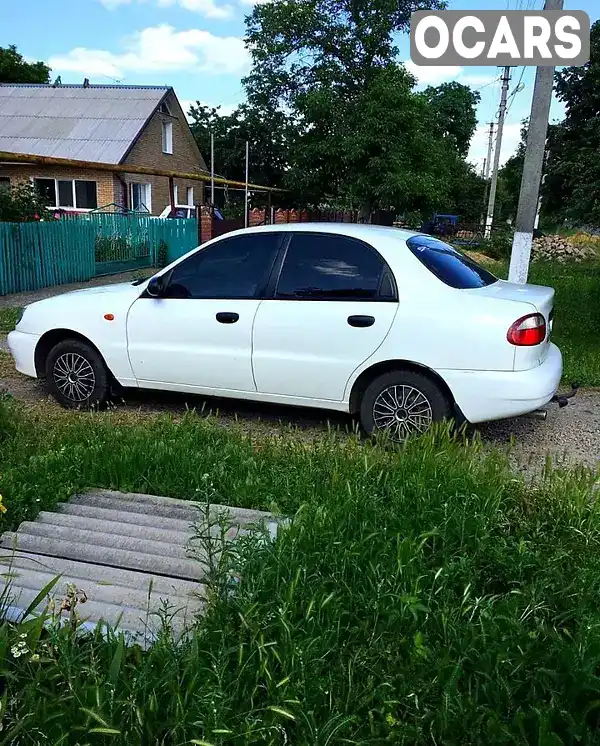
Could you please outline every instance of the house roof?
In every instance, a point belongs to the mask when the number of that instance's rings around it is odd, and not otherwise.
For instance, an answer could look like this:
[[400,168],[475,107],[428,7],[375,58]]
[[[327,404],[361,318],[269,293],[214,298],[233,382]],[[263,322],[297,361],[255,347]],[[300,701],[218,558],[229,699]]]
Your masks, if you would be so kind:
[[141,130],[162,100],[171,89],[167,87],[99,85],[22,85],[0,84],[0,151],[4,151],[103,163],[119,164],[124,157]]

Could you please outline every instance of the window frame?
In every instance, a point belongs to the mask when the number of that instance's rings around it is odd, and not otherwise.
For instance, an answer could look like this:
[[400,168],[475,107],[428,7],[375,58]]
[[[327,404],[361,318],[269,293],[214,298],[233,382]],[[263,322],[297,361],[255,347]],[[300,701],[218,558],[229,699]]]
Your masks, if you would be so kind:
[[[187,300],[191,301],[234,300],[265,300],[268,285],[274,269],[282,250],[282,245],[285,235],[283,231],[273,231],[278,237],[278,244],[273,248],[270,262],[263,272],[262,276],[258,284],[258,290],[253,297],[230,295],[225,295],[188,298],[171,298],[161,295],[159,300],[171,300],[176,301]],[[202,247],[192,255],[187,257],[162,275],[157,275],[165,280],[165,291],[169,286],[174,272],[187,263],[197,261],[199,257],[212,249],[222,248],[224,244],[252,235],[258,236],[263,235],[258,233],[233,236],[226,235],[208,246]],[[141,297],[153,298],[145,290]]]
[[[76,179],[60,178],[41,176],[31,176],[33,184],[37,188],[36,181],[53,181],[55,192],[55,204],[49,205],[48,209],[75,212],[89,212],[98,209],[98,181],[91,179]],[[96,207],[80,207],[77,205],[76,184],[78,182],[92,183],[95,185],[96,197]],[[73,204],[72,206],[60,205],[59,182],[71,183],[71,189]]]
[[146,208],[148,212],[147,214],[152,214],[152,184],[148,182],[138,182],[132,181],[129,185],[130,189],[129,190],[130,203],[132,211],[138,211],[134,206],[134,197],[133,193],[134,189],[134,186],[143,186],[147,188],[147,202],[143,201],[143,203]]
[[173,155],[174,150],[173,145],[173,122],[168,120],[161,120],[162,153],[168,155]]
[[[279,301],[302,302],[331,302],[335,303],[344,302],[373,303],[399,303],[398,288],[395,276],[388,263],[376,248],[362,239],[342,233],[323,231],[282,231],[285,235],[285,239],[269,282],[268,293],[268,298]],[[365,248],[381,262],[382,268],[379,279],[376,298],[354,298],[350,297],[330,298],[309,296],[305,297],[282,297],[277,294],[282,272],[292,241],[295,236],[307,234],[314,237],[318,236],[328,238],[342,238],[360,245]],[[392,296],[380,296],[380,292],[386,273],[389,275],[392,292]]]

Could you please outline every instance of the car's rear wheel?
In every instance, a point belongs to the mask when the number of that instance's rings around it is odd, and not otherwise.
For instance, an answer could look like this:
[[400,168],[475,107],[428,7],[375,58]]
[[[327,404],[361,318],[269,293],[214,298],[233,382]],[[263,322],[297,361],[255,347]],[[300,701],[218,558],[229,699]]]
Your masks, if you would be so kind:
[[77,409],[87,409],[97,407],[104,403],[110,391],[110,375],[100,354],[90,345],[75,339],[68,339],[60,342],[50,351],[46,361],[46,385],[49,392],[63,407]]
[[452,407],[447,395],[433,380],[426,375],[412,371],[397,370],[380,375],[367,386],[360,403],[360,419],[363,429],[369,434],[381,433],[396,441],[402,441],[412,436],[423,435],[434,423],[452,417]]

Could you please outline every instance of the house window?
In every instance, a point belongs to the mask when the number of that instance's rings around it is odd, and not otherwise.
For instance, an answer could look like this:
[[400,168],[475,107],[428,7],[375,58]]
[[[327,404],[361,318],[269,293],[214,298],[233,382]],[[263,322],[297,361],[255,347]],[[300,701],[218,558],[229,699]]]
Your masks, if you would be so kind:
[[131,206],[134,211],[151,212],[151,185],[142,183],[131,183]]
[[179,204],[178,199],[178,187],[176,184],[174,187],[174,205],[178,205]]
[[186,194],[186,204],[190,206],[194,206],[194,188],[192,187],[187,187]]
[[37,178],[33,180],[39,193],[48,203],[50,208],[59,208],[85,210],[97,209],[97,185],[96,181],[76,180],[64,180],[41,178]]
[[163,153],[168,154],[173,154],[173,126],[172,122],[168,121],[162,121],[162,149]]

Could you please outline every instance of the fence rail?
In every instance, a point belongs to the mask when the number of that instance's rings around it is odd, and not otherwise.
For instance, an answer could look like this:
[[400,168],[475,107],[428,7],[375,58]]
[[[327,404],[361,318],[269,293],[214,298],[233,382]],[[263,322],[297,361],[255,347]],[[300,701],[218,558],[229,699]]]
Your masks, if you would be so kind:
[[56,221],[21,223],[0,223],[0,295],[35,290],[45,287],[88,280],[98,275],[111,274],[143,267],[164,266],[198,245],[198,221],[193,219],[156,219],[147,217],[106,214],[95,215]]

